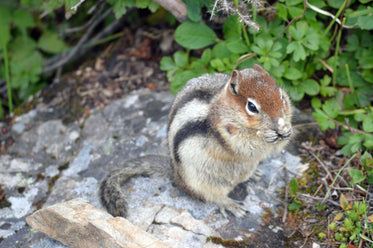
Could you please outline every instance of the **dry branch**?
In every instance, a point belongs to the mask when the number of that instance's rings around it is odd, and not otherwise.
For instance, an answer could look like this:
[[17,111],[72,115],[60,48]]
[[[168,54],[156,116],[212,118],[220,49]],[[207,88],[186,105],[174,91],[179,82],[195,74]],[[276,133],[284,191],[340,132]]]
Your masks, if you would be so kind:
[[161,6],[172,14],[179,22],[183,22],[187,20],[187,7],[185,3],[180,0],[153,0],[156,2]]

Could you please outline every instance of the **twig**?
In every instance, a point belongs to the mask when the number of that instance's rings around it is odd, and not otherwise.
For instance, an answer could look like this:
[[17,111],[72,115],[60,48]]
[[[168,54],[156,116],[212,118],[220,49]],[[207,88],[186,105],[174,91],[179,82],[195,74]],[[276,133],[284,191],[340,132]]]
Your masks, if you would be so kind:
[[105,5],[106,4],[101,4],[98,9],[97,9],[95,13],[88,22],[87,21],[84,25],[77,27],[71,28],[64,30],[63,31],[61,35],[64,36],[64,35],[69,33],[78,32],[83,30],[90,26],[97,18],[101,13]]
[[332,176],[325,164],[311,151],[308,151],[319,163],[321,165],[328,175],[331,181],[332,180],[333,182],[333,178]]
[[[345,168],[352,160],[353,159],[356,157],[357,153],[355,153],[344,165],[338,172],[331,185],[332,186],[333,186],[336,180],[340,174]],[[329,195],[330,193],[331,188],[328,188],[328,190],[324,198],[321,203],[322,204],[323,204]]]
[[309,7],[316,12],[326,16],[332,17],[330,18],[335,19],[333,18],[337,19],[335,20],[340,26],[341,24],[343,28],[349,29],[353,29],[356,25],[350,26],[346,25],[342,25],[341,21],[332,14],[331,13],[318,8],[318,7],[315,6],[310,4],[311,3],[307,2],[307,6]]
[[352,127],[342,123],[330,117],[327,117],[329,118],[327,119],[332,121],[337,125],[341,126],[351,132],[355,133],[359,133],[363,134],[368,135],[369,133],[363,131]]
[[187,7],[185,3],[180,0],[153,0],[156,2],[172,14],[179,22],[183,22],[187,20]]
[[52,71],[62,66],[68,62],[79,50],[83,44],[87,41],[89,37],[92,33],[95,27],[103,20],[112,12],[112,7],[111,7],[98,17],[87,30],[85,34],[82,37],[77,44],[67,55],[57,62],[49,66],[44,67],[43,72],[43,73],[47,73]]
[[368,191],[364,189],[364,188],[359,185],[356,185],[357,188],[362,191],[366,194],[368,194]]
[[[307,198],[317,201],[321,201],[322,204],[324,199],[324,198],[313,196],[312,196],[308,194],[304,194],[300,193],[299,196],[306,198]],[[338,202],[328,199],[326,200],[324,200],[336,206],[340,207],[340,204]]]
[[332,67],[330,66],[324,61],[319,58],[317,58],[318,61],[327,68],[329,72],[333,73],[334,71]]

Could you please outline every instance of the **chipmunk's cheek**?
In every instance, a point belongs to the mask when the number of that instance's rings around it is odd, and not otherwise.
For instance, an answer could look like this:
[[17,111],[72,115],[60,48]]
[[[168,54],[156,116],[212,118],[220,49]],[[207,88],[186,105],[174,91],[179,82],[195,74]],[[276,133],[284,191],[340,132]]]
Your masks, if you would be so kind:
[[232,125],[228,125],[226,128],[226,129],[230,135],[234,135],[238,133],[239,131],[237,127],[236,129],[236,127]]

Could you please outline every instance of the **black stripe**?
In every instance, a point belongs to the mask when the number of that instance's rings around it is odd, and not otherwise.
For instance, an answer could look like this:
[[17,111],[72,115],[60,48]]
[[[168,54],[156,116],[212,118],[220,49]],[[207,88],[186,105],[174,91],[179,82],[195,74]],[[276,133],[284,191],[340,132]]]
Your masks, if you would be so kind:
[[220,132],[218,132],[215,128],[211,128],[209,131],[210,134],[215,137],[215,138],[218,142],[224,149],[228,151],[232,151],[232,148],[228,145],[226,141],[223,137]]
[[[178,102],[174,105],[171,111],[169,116],[168,129],[168,131],[173,120],[176,115],[177,111],[179,110],[189,102],[195,99],[198,99],[204,102],[209,103],[213,96],[213,94],[209,92],[201,90],[195,90],[186,95]],[[198,111],[200,110],[195,110]]]
[[176,161],[178,163],[180,162],[180,158],[178,152],[179,147],[182,142],[191,136],[194,136],[200,134],[206,137],[209,126],[209,122],[205,118],[205,120],[189,122],[182,127],[176,134],[173,141],[173,154]]

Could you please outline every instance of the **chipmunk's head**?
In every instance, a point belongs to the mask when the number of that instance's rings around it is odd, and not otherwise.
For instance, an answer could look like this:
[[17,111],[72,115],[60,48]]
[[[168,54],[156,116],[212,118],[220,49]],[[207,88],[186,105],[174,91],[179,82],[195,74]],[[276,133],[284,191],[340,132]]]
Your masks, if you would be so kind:
[[271,143],[275,143],[283,139],[287,139],[292,135],[291,120],[291,107],[290,100],[286,92],[279,87],[271,76],[260,65],[254,65],[254,69],[246,69],[241,71],[235,70],[232,72],[231,77],[227,85],[227,93],[238,111],[241,116],[242,124],[248,128],[256,130],[258,136],[263,137],[266,142]]

